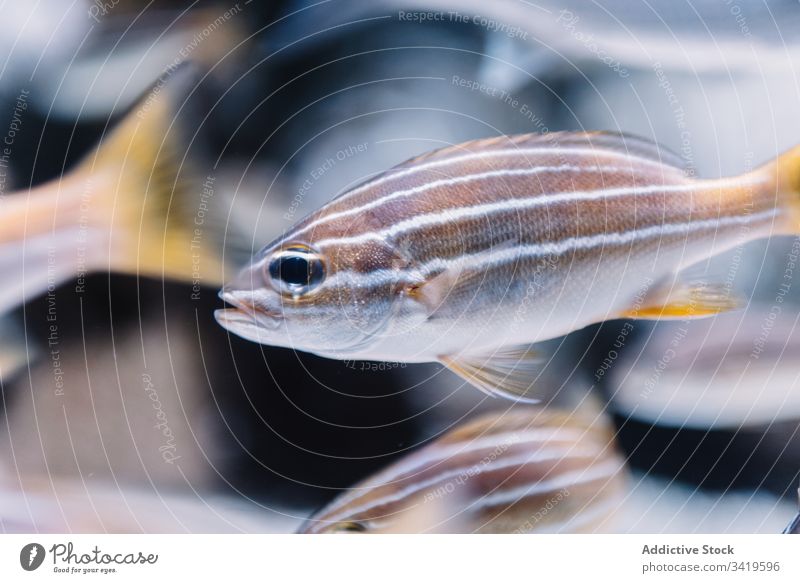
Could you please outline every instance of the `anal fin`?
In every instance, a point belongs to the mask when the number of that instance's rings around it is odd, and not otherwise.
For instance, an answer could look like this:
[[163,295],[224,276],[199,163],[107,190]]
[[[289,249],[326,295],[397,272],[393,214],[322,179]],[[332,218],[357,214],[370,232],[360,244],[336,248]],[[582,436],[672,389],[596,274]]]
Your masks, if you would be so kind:
[[453,372],[492,397],[499,396],[520,402],[539,403],[538,399],[528,396],[532,388],[538,370],[544,361],[542,355],[527,345],[519,346],[505,347],[489,353],[469,355],[447,356],[440,356],[439,361]]
[[703,282],[691,282],[686,284],[680,283],[665,292],[654,294],[646,299],[641,305],[623,312],[622,317],[636,319],[683,319],[708,317],[737,309],[741,304],[739,298],[731,295],[729,290],[721,284],[711,284]]

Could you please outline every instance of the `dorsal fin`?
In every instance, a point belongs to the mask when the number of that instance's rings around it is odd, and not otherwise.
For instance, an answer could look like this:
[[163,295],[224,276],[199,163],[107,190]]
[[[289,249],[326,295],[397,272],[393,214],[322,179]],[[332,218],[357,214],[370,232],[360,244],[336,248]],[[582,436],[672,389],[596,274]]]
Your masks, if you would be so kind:
[[575,134],[571,134],[577,137],[576,145],[580,143],[588,143],[596,149],[614,151],[624,153],[629,156],[636,157],[657,162],[663,165],[686,171],[687,161],[674,151],[651,140],[637,136],[623,133],[604,131],[597,131]]
[[582,132],[563,131],[544,134],[528,134],[506,135],[473,140],[429,152],[406,161],[393,168],[390,172],[420,164],[462,156],[471,152],[510,149],[524,149],[532,147],[553,148],[580,147],[594,149],[600,154],[604,152],[620,153],[631,158],[639,158],[658,163],[685,173],[687,164],[678,154],[647,139],[622,133],[604,131]]

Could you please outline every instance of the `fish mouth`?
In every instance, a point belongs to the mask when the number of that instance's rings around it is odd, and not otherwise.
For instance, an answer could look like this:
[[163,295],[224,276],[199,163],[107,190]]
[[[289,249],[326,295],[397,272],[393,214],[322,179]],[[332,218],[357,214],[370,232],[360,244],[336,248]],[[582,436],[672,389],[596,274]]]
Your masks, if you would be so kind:
[[219,295],[224,301],[234,307],[215,310],[214,314],[218,323],[227,329],[239,333],[244,329],[258,328],[256,329],[274,330],[280,327],[284,319],[280,313],[266,310],[256,305],[249,298],[244,298],[234,292],[222,290]]

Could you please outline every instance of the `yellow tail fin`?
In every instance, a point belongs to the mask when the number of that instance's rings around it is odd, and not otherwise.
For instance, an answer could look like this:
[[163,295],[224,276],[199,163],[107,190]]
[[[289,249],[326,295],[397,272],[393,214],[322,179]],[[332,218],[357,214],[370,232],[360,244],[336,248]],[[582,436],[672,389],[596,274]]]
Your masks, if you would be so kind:
[[190,141],[184,127],[184,102],[195,86],[196,76],[192,67],[182,66],[161,78],[74,172],[73,178],[85,183],[83,197],[88,206],[92,226],[97,229],[108,229],[107,270],[214,285],[220,285],[224,278],[221,251],[220,226],[225,219],[214,203],[213,176],[206,177],[189,151]]
[[775,179],[775,189],[780,200],[788,207],[790,212],[788,230],[790,235],[800,233],[800,145],[780,155],[774,162],[765,165],[763,169],[770,173]]

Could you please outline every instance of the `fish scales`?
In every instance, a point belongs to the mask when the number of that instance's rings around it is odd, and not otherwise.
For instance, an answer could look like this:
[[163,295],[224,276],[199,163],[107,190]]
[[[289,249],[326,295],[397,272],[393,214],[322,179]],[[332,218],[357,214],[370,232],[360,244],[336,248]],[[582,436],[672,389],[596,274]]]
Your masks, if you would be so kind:
[[[313,352],[325,356],[413,362],[440,361],[481,388],[493,393],[481,370],[522,386],[523,378],[494,356],[500,349],[525,346],[562,335],[600,321],[629,316],[637,297],[647,296],[641,317],[707,316],[730,309],[734,302],[712,282],[684,282],[676,275],[685,268],[750,240],[797,231],[800,202],[796,151],[743,176],[710,180],[689,177],[675,156],[646,141],[614,134],[565,133],[483,140],[452,147],[411,160],[342,194],[258,253],[243,274],[224,289],[221,296],[237,308],[218,312],[220,322],[249,339]],[[300,262],[296,253],[305,253],[324,280],[291,282],[287,292],[279,270],[288,248],[291,262]]]
[[[754,197],[752,189],[730,181],[697,181],[672,168],[648,162],[637,166],[620,155],[603,155],[586,148],[563,151],[555,155],[547,150],[527,151],[496,157],[478,157],[400,176],[397,180],[382,178],[363,187],[360,194],[331,205],[321,217],[310,219],[311,232],[321,250],[344,245],[360,245],[374,238],[412,251],[415,260],[431,267],[422,270],[424,276],[441,269],[442,260],[468,261],[488,249],[498,248],[496,256],[482,257],[476,267],[485,273],[480,289],[466,291],[466,295],[481,293],[482,303],[465,303],[463,295],[440,307],[442,319],[459,318],[465,309],[482,309],[494,315],[498,301],[520,301],[533,273],[541,272],[542,258],[569,266],[569,277],[553,280],[552,293],[561,294],[569,285],[584,284],[574,272],[589,273],[596,283],[599,267],[612,261],[614,251],[627,261],[635,244],[642,244],[643,256],[658,252],[663,256],[692,254],[693,231],[677,228],[675,233],[664,227],[700,224],[708,232],[713,232],[721,245],[735,243],[744,223],[767,227],[773,219],[774,202],[766,197]],[[354,270],[367,275],[362,284],[369,286],[371,269],[355,266]],[[369,221],[347,221],[360,213],[370,213]],[[626,236],[620,246],[608,235]],[[769,211],[761,221],[753,216],[764,210]],[[763,188],[762,182],[754,178],[752,187]],[[743,204],[750,194],[754,200],[751,206]],[[742,218],[725,222],[724,217]],[[735,197],[727,191],[736,187]],[[511,176],[500,173],[520,172]]]

